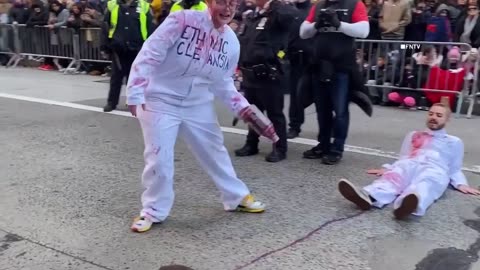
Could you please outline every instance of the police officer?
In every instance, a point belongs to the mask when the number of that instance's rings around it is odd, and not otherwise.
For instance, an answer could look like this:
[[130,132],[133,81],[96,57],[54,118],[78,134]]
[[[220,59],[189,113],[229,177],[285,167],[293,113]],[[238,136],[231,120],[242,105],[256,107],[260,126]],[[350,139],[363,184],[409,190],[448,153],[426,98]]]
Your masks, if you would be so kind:
[[204,1],[202,0],[180,0],[175,3],[172,6],[170,10],[171,13],[174,12],[181,10],[194,10],[203,11],[208,9],[208,7]]
[[[315,73],[314,87],[314,101],[316,106],[319,129],[318,145],[303,154],[305,158],[321,158],[324,164],[332,165],[338,163],[342,158],[349,127],[349,113],[350,87],[356,70],[355,45],[355,38],[366,38],[369,33],[369,24],[366,8],[361,0],[326,0],[319,2],[312,7],[308,16],[301,26],[300,35],[303,39],[313,38],[312,65]],[[331,144],[332,133],[334,140]]]
[[295,0],[291,3],[297,8],[299,16],[301,20],[297,20],[296,23],[292,24],[287,52],[287,56],[290,63],[289,90],[290,94],[289,117],[289,129],[287,134],[287,138],[291,139],[299,136],[301,130],[301,126],[304,122],[304,109],[297,97],[297,88],[300,78],[308,64],[309,50],[309,41],[299,37],[299,31],[302,21],[307,17],[312,5],[309,0]]
[[146,39],[153,30],[153,23],[149,3],[144,0],[110,0],[107,5],[107,11],[105,15],[105,22],[106,26],[102,47],[102,51],[111,57],[112,63],[112,72],[110,82],[110,89],[106,106],[104,108],[104,112],[109,112],[116,109],[119,99],[124,78],[128,78],[131,66]]
[[[286,158],[287,147],[286,126],[286,119],[283,112],[284,98],[281,85],[282,77],[282,64],[286,47],[288,43],[289,30],[293,22],[298,19],[295,8],[276,0],[256,0],[256,11],[247,16],[245,28],[239,35],[241,46],[241,54],[239,64],[243,76],[242,87],[249,102],[256,105],[262,111],[266,111],[280,139],[273,147],[272,152],[265,157],[267,162],[277,162]],[[250,129],[247,136],[246,144],[242,148],[235,151],[236,156],[250,156],[258,153],[259,135]]]

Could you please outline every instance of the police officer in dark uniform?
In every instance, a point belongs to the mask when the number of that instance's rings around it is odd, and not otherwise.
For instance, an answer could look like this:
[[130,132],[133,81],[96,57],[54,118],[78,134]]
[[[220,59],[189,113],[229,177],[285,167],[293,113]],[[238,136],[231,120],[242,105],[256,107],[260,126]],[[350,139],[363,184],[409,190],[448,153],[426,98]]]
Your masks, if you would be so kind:
[[116,109],[118,104],[122,86],[125,78],[128,78],[132,64],[141,48],[143,43],[154,30],[151,12],[150,11],[150,4],[144,0],[110,0],[107,5],[107,12],[105,16],[105,24],[102,51],[105,55],[109,55],[112,61],[112,72],[110,82],[110,88],[107,103],[104,108],[104,112],[109,112]]
[[291,139],[299,136],[301,130],[301,126],[304,122],[305,115],[304,114],[304,109],[297,97],[297,86],[302,75],[308,64],[308,59],[310,55],[310,41],[300,38],[299,31],[301,24],[308,14],[312,5],[309,0],[297,0],[292,3],[297,8],[300,19],[293,24],[292,25],[287,52],[287,57],[290,63],[289,90],[290,94],[289,115],[289,129],[287,134],[287,138]]
[[[358,71],[356,61],[355,38],[366,38],[369,33],[369,24],[366,8],[361,0],[322,0],[314,6],[300,28],[300,36],[305,39],[312,38],[313,47],[312,62],[309,68],[313,73],[313,98],[316,106],[319,129],[318,145],[304,153],[305,158],[321,158],[324,164],[332,165],[337,163],[342,159],[349,126],[349,103],[351,99],[351,86]],[[333,136],[334,142],[330,142]],[[362,82],[360,88],[364,87]]]
[[[289,30],[293,22],[299,19],[295,8],[276,0],[256,0],[257,9],[247,17],[245,27],[239,35],[241,46],[241,53],[239,64],[243,77],[242,87],[245,92],[245,96],[250,103],[255,105],[262,111],[266,111],[267,115],[272,122],[280,140],[274,145],[271,153],[266,156],[266,162],[277,162],[285,159],[287,150],[286,119],[283,112],[284,102],[284,95],[281,84],[284,74],[282,69],[284,56],[284,51],[288,45]],[[258,153],[259,135],[250,128],[245,146],[235,151],[236,156],[250,156]]]

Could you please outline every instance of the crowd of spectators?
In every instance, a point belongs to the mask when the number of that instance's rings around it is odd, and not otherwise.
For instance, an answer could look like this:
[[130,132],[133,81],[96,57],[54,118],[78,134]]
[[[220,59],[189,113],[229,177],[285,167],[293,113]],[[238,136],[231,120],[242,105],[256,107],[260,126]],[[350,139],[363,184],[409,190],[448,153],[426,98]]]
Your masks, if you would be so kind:
[[[370,48],[359,48],[357,61],[365,74],[367,84],[372,85],[370,93],[375,103],[383,105],[397,104],[414,108],[425,95],[420,92],[397,91],[393,88],[379,88],[378,85],[416,88],[426,86],[431,67],[437,67],[447,70],[465,69],[467,74],[473,75],[473,63],[476,59],[477,49],[480,45],[480,31],[479,8],[477,0],[362,0],[366,5],[370,22],[370,33],[367,40],[381,40],[429,42],[459,42],[471,45],[472,49],[468,48],[465,55],[465,48],[450,46],[445,47],[433,46],[422,46],[420,50],[405,53],[399,50],[398,44],[380,44],[373,42]],[[52,30],[59,27],[80,28],[96,28],[102,26],[108,0],[0,0],[0,23],[16,24],[24,24],[28,27],[45,26]],[[155,26],[161,24],[168,14],[173,3],[169,0],[153,0],[152,7]],[[245,16],[254,9],[254,0],[243,0],[231,25],[234,30],[242,29]],[[63,70],[65,65],[54,59],[45,58],[39,68],[43,70]],[[108,65],[93,64],[84,66],[82,71],[97,75],[104,74],[108,71]],[[289,2],[303,0],[281,0]],[[425,74],[418,76],[419,71]]]

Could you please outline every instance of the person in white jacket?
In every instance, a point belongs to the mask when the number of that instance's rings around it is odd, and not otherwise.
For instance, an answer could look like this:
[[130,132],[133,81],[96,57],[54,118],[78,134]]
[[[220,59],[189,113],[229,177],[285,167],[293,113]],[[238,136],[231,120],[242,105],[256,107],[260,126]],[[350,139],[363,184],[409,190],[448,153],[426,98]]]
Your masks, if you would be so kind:
[[397,219],[404,219],[411,215],[424,216],[427,210],[446,190],[449,184],[460,192],[467,194],[480,195],[480,190],[469,186],[466,178],[462,171],[464,151],[464,144],[460,138],[446,133],[445,126],[451,114],[450,107],[441,103],[437,103],[430,108],[426,123],[427,129],[423,131],[413,131],[408,133],[403,142],[398,160],[392,164],[385,164],[382,169],[369,170],[368,173],[376,175],[380,177],[369,185],[360,190],[355,187],[352,183],[345,179],[340,180],[338,187],[341,194],[348,200],[354,203],[363,210],[368,210],[373,206],[380,208],[393,202],[394,214]]
[[169,214],[174,202],[173,180],[174,174],[174,147],[177,135],[181,136],[188,145],[203,169],[208,173],[221,193],[224,209],[228,211],[241,211],[253,213],[263,212],[265,207],[263,203],[256,201],[246,185],[237,177],[224,144],[222,133],[218,123],[214,105],[214,96],[220,99],[238,116],[242,109],[250,109],[250,104],[235,88],[233,77],[239,57],[240,49],[239,42],[235,34],[227,24],[232,20],[238,4],[237,0],[211,0],[208,11],[185,10],[171,13],[148,39],[134,61],[127,86],[127,103],[132,114],[138,118],[143,132],[145,147],[144,155],[145,167],[142,176],[142,182],[145,189],[141,198],[143,206],[139,217],[135,218],[131,229],[136,232],[143,232],[149,230],[153,223],[159,223],[165,220]]

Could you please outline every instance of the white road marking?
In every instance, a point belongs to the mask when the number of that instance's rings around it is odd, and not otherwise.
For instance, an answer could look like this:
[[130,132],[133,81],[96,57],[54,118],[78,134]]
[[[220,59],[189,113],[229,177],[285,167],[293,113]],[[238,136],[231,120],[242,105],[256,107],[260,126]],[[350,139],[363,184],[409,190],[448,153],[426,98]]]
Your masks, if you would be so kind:
[[[68,102],[57,101],[45,99],[24,96],[8,94],[4,93],[0,93],[0,97],[25,101],[59,106],[78,109],[84,110],[104,113],[102,108],[86,105],[79,104]],[[357,146],[345,145],[345,151],[355,153],[368,155],[372,156],[390,158],[394,159],[398,157],[397,153],[383,151],[381,150]],[[296,138],[294,139],[290,139],[287,141],[294,143],[305,145],[315,146],[318,142],[315,140],[303,138]],[[246,135],[248,131],[247,130],[229,127],[221,127],[222,131],[226,133],[237,134],[242,135]],[[473,165],[461,168],[465,171],[476,173],[480,173],[480,165]],[[119,111],[113,111],[106,114],[110,114],[117,115],[127,117],[133,117],[129,112]]]

